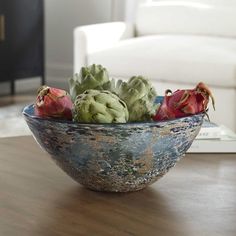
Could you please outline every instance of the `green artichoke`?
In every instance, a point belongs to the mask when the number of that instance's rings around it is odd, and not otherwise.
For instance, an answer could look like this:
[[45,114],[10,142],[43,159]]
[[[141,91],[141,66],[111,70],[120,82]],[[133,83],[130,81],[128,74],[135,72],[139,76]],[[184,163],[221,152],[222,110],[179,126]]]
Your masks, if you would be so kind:
[[116,95],[109,91],[105,90],[94,90],[90,89],[81,94],[76,97],[73,108],[73,120],[77,122],[96,123],[127,123],[129,115],[127,107],[124,101],[123,101]]
[[154,104],[154,101],[157,95],[155,89],[150,83],[147,79],[141,76],[133,76],[126,82],[119,82],[118,85],[119,86],[118,91],[118,95],[127,105],[129,113],[129,121],[133,122],[136,121],[145,121],[150,120],[152,115],[154,115],[157,107],[158,106]]
[[104,90],[109,90],[111,87],[111,83],[114,83],[114,81],[110,81],[108,72],[105,68],[100,65],[96,65],[94,63],[93,65],[86,67],[82,67],[79,74],[75,74],[71,79],[70,77],[69,84],[70,94],[72,98],[72,100],[75,100],[77,95],[78,95],[89,89]]

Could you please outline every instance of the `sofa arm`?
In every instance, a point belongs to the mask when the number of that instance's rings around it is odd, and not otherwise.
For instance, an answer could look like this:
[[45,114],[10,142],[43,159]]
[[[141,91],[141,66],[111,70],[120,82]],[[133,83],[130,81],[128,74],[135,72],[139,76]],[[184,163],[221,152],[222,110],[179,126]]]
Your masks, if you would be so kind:
[[123,39],[130,38],[134,36],[134,29],[132,25],[124,22],[111,22],[109,23],[105,23],[83,26],[81,26],[74,29],[74,73],[79,73],[81,66],[87,66],[87,54],[91,53],[111,47],[121,40]]

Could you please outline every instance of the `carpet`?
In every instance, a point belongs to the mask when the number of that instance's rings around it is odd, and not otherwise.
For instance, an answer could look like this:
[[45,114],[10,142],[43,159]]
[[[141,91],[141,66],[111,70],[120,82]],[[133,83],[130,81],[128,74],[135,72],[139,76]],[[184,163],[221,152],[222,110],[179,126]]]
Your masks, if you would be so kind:
[[31,135],[31,133],[22,115],[22,111],[24,107],[33,102],[25,101],[12,102],[12,104],[5,104],[2,106],[0,106],[0,137],[10,137],[14,136]]

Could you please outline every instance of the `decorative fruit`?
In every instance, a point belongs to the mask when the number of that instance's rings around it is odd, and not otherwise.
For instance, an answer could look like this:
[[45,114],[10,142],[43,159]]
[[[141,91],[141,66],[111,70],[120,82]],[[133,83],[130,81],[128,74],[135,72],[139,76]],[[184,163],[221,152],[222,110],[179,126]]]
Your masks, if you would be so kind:
[[200,82],[194,89],[190,90],[184,89],[186,90],[178,90],[173,93],[172,94],[171,90],[166,90],[164,99],[156,114],[153,118],[154,121],[166,120],[196,114],[202,112],[206,112],[208,107],[209,97],[211,98],[213,107],[215,110],[215,105],[214,98],[211,91],[210,90],[204,83]]
[[109,90],[111,86],[111,83],[114,83],[114,80],[110,81],[108,72],[105,68],[100,65],[97,65],[93,64],[93,65],[86,67],[82,67],[79,74],[75,74],[69,81],[70,93],[73,100],[73,102],[76,98],[76,96],[82,93],[86,90],[90,89],[101,90]]
[[125,102],[121,100],[118,96],[106,90],[86,90],[82,95],[78,95],[74,103],[73,112],[73,120],[77,122],[96,123],[124,123],[128,121],[129,113]]
[[72,110],[73,104],[70,97],[67,92],[61,89],[48,87],[49,86],[43,86],[39,88],[37,97],[35,105],[35,115],[46,118],[47,117],[58,118],[70,120],[72,119]]
[[150,120],[152,115],[155,114],[155,113],[157,106],[154,102],[154,101],[156,97],[156,92],[154,88],[149,82],[147,79],[141,76],[133,76],[126,82],[120,82],[120,80],[117,84],[118,88],[118,94],[121,99],[126,103],[129,111],[129,121],[133,122],[144,121]]

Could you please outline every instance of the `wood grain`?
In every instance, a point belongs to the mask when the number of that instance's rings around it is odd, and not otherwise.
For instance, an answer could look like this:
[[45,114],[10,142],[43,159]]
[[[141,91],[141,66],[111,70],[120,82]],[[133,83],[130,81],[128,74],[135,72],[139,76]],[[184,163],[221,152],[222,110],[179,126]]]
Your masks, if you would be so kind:
[[72,180],[53,163],[45,152],[41,150],[32,137],[26,137],[8,138],[0,139],[0,236],[32,236],[37,235],[45,236],[92,235],[101,236],[113,235],[126,236],[134,235],[146,236],[153,235],[210,236],[215,235],[236,236],[236,155],[232,154],[224,155],[210,155],[196,154],[188,155],[184,158],[165,176],[160,180],[144,190],[138,192],[122,194],[94,192],[86,189]]

